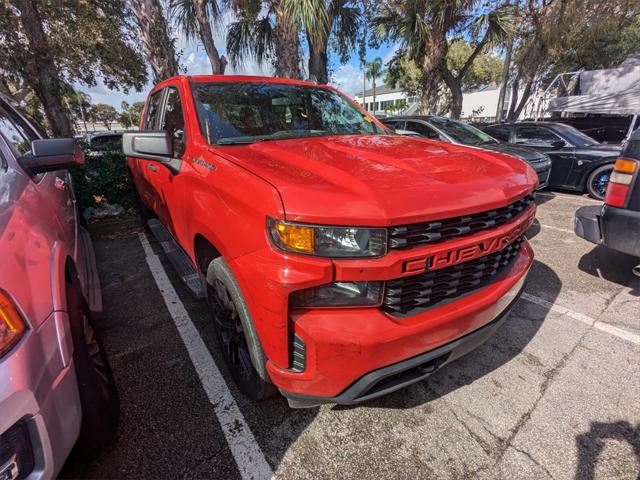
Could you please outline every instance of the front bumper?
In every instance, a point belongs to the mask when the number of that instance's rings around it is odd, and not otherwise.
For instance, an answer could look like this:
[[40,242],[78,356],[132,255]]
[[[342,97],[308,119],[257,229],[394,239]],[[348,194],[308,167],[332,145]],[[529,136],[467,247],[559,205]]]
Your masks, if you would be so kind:
[[539,179],[539,183],[537,189],[538,190],[545,188],[549,185],[549,179],[551,171],[551,163],[549,162],[548,164],[536,165],[532,165]]
[[376,370],[366,374],[337,396],[331,397],[320,397],[299,395],[281,390],[292,408],[307,408],[326,403],[332,403],[344,405],[352,405],[362,403],[385,395],[423,380],[430,376],[445,365],[459,358],[480,346],[495,334],[508,317],[511,310],[522,294],[524,278],[511,289],[516,292],[515,298],[511,295],[505,295],[509,299],[513,298],[506,308],[499,313],[496,318],[486,325],[464,336],[435,349],[408,359]]
[[[0,361],[0,434],[10,431],[18,425],[26,426],[29,445],[34,455],[34,469],[28,477],[30,480],[44,478],[54,478],[64,463],[79,434],[81,415],[81,410],[74,366],[68,354],[60,351],[70,352],[68,346],[62,346],[67,340],[65,333],[68,323],[68,318],[65,312],[54,312],[37,330],[28,332],[21,342]],[[0,465],[6,465],[5,459],[0,458]]]
[[[508,267],[488,285],[457,297],[446,303],[406,317],[395,317],[376,307],[360,308],[289,309],[288,299],[291,292],[335,281],[384,281],[417,275],[431,256],[450,250],[472,248],[480,242],[526,231],[535,217],[535,204],[508,223],[490,230],[408,250],[395,250],[380,258],[356,260],[335,260],[284,254],[271,249],[264,249],[235,259],[229,264],[242,290],[267,359],[267,370],[273,383],[288,395],[331,398],[339,396],[356,381],[369,373],[436,349],[483,327],[499,316],[515,297],[533,261],[533,253],[527,241],[523,242],[519,254]],[[304,344],[305,363],[303,369],[293,367],[296,345]],[[264,280],[256,283],[256,277]]]

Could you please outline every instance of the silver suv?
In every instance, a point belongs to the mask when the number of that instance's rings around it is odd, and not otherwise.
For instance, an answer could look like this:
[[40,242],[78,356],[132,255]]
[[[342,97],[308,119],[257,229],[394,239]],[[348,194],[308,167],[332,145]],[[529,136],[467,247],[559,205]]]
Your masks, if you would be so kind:
[[0,97],[0,437],[0,480],[51,478],[56,476],[77,440],[81,448],[94,448],[109,441],[116,429],[119,411],[118,396],[105,353],[93,327],[93,313],[102,309],[101,292],[89,233],[79,226],[68,167],[84,163],[83,153],[72,139],[46,139],[36,126],[16,110],[6,98]]

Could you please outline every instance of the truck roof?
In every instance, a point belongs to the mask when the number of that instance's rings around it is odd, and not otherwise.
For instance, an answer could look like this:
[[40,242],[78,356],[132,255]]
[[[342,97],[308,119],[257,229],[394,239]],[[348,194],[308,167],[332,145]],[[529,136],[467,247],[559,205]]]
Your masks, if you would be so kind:
[[294,84],[310,86],[318,86],[318,84],[309,81],[274,77],[245,75],[194,75],[190,76],[185,76],[171,77],[174,78],[186,78],[192,82],[242,82],[265,83],[271,83]]

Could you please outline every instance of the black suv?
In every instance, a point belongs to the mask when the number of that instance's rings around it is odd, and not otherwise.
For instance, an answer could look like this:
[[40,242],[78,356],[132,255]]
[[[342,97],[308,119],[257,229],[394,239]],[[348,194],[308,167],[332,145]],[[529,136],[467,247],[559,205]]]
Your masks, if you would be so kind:
[[550,156],[552,163],[551,174],[549,180],[550,187],[572,190],[582,192],[586,191],[594,198],[602,200],[605,194],[610,175],[613,169],[613,165],[620,152],[620,146],[601,144],[573,127],[561,123],[543,122],[524,122],[508,124],[494,124],[481,129],[499,140],[531,148]]
[[544,154],[531,149],[500,142],[491,136],[467,123],[439,116],[399,116],[381,119],[382,123],[403,135],[413,135],[446,142],[477,147],[510,155],[525,161],[533,167],[539,178],[539,189],[546,188],[551,168],[551,162],[548,156]]
[[640,130],[636,130],[632,135],[623,152],[621,157],[616,161],[606,194],[605,205],[586,206],[578,209],[575,215],[575,225],[574,229],[577,235],[593,243],[600,244],[612,249],[640,257]]

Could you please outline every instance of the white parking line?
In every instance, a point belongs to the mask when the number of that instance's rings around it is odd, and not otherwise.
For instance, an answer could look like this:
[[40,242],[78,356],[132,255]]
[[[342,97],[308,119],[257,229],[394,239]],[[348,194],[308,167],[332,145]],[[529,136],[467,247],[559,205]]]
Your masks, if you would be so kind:
[[260,447],[245,420],[212,357],[170,281],[159,259],[151,247],[145,234],[140,232],[139,238],[146,255],[146,260],[156,283],[162,295],[167,308],[186,347],[190,358],[209,400],[212,405],[243,480],[254,479],[259,480],[273,478],[273,473]]
[[640,335],[628,331],[611,325],[597,320],[591,317],[550,302],[541,298],[527,293],[523,293],[521,298],[535,304],[557,313],[563,314],[573,319],[581,322],[589,326],[635,344],[640,344]]

